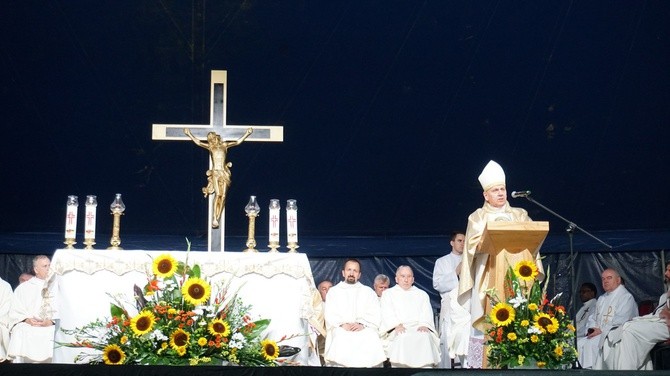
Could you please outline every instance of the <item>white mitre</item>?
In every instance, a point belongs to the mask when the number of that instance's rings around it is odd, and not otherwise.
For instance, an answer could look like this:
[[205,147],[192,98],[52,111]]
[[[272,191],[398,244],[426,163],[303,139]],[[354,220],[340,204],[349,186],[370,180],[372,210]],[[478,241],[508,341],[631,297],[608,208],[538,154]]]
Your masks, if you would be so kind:
[[492,160],[490,160],[483,170],[478,179],[482,187],[484,192],[485,192],[492,187],[498,185],[505,185],[505,174],[502,168],[499,164]]

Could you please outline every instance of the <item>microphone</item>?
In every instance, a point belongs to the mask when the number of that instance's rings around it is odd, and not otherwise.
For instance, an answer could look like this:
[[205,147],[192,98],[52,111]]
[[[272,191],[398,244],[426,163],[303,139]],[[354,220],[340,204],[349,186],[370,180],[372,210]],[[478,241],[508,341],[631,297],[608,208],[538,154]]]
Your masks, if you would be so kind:
[[513,199],[514,198],[528,197],[531,193],[530,189],[525,191],[513,191],[511,195]]

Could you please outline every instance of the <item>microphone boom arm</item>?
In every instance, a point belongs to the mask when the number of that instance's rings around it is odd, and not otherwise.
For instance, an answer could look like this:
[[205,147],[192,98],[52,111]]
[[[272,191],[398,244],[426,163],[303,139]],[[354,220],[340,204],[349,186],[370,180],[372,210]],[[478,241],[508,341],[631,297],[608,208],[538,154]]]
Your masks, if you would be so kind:
[[568,220],[552,210],[538,202],[532,198],[528,195],[529,196],[525,196],[526,199],[532,202],[558,218],[564,221],[568,224],[568,231],[573,231],[571,230],[577,229],[608,248],[610,251],[614,248],[605,242],[594,235],[585,230],[573,222]]

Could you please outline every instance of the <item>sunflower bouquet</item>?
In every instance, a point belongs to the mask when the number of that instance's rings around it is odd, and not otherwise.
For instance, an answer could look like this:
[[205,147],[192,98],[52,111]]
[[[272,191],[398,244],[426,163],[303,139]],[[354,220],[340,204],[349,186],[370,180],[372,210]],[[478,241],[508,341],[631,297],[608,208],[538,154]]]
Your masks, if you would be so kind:
[[60,330],[75,337],[75,342],[60,345],[72,347],[93,349],[76,355],[75,363],[82,363],[116,365],[127,364],[176,365],[213,365],[232,364],[246,366],[274,366],[279,355],[279,347],[274,340],[260,338],[270,321],[266,319],[254,320],[249,314],[251,306],[246,304],[235,294],[227,298],[228,285],[222,284],[217,287],[218,292],[212,297],[212,287],[209,282],[201,277],[200,268],[197,264],[192,266],[176,260],[169,254],[163,254],[152,260],[152,273],[148,273],[148,283],[142,288],[135,286],[134,292],[138,314],[131,315],[118,297],[113,297],[110,319],[99,319],[80,328]]
[[494,290],[487,291],[493,306],[485,321],[491,325],[486,336],[487,344],[487,357],[490,365],[494,367],[505,367],[510,368],[524,366],[553,369],[569,367],[576,360],[577,354],[574,344],[575,328],[564,307],[559,305],[560,293],[550,301],[546,297],[546,286],[536,280],[539,271],[533,261],[521,261],[508,269],[505,282],[506,298],[500,299]]

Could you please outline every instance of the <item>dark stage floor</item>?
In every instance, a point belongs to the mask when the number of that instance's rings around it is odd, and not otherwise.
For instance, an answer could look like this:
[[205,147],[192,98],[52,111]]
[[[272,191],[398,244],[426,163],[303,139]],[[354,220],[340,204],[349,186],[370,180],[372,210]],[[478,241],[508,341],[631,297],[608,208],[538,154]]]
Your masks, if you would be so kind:
[[17,376],[78,376],[82,375],[107,376],[191,376],[195,374],[202,376],[224,375],[229,376],[387,376],[407,376],[411,375],[422,376],[452,376],[481,374],[510,376],[515,374],[522,375],[532,374],[553,375],[588,375],[598,374],[607,375],[668,375],[670,371],[621,371],[559,370],[466,370],[459,369],[449,370],[393,369],[329,368],[325,367],[287,367],[265,368],[237,367],[216,367],[212,366],[198,367],[156,366],[97,366],[54,364],[0,364],[0,375]]

